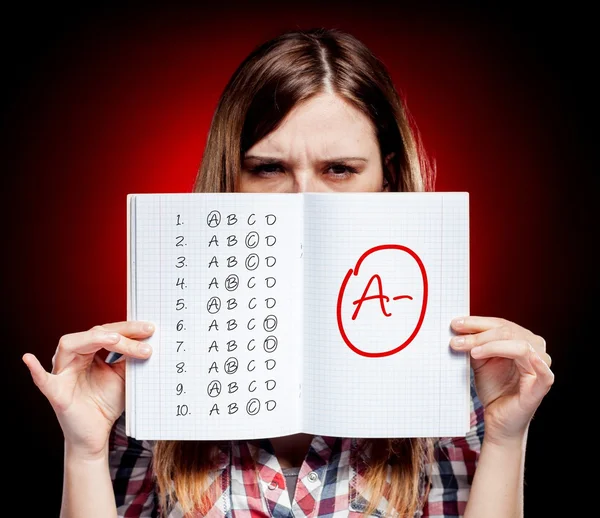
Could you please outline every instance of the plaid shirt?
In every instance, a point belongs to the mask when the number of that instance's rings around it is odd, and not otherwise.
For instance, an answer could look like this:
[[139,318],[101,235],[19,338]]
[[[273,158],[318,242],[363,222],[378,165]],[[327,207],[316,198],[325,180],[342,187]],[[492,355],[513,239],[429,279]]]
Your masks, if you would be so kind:
[[[315,436],[299,472],[293,502],[289,497],[282,470],[268,440],[244,441],[232,441],[221,452],[218,468],[211,474],[210,481],[219,497],[206,517],[211,518],[320,518],[357,517],[362,516],[368,503],[360,494],[364,494],[365,488],[364,474],[366,465],[359,439],[352,439]],[[471,390],[471,428],[466,437],[438,439],[435,444],[433,465],[428,466],[432,486],[423,508],[414,516],[422,518],[446,518],[463,516],[483,437],[483,409],[472,385]],[[160,515],[151,465],[152,443],[133,439],[125,435],[124,415],[115,423],[110,438],[110,470],[114,488],[119,517],[156,517]],[[182,509],[177,506],[169,513],[168,518],[183,518]],[[383,498],[373,516],[382,517],[387,502]]]

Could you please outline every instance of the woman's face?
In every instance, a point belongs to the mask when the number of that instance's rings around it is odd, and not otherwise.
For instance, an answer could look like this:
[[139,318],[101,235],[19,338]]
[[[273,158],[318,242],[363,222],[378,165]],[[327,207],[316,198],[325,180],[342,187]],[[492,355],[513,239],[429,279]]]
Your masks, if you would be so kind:
[[384,179],[380,151],[371,122],[364,114],[337,95],[327,93],[316,96],[294,108],[276,129],[248,150],[243,161],[239,187],[240,192],[323,192],[346,191],[383,191]]

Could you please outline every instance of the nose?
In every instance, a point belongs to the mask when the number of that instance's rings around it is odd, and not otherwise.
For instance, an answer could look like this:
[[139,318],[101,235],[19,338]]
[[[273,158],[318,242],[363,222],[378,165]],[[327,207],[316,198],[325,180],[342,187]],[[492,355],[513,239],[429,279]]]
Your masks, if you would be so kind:
[[324,185],[319,180],[316,172],[309,170],[294,171],[293,180],[292,192],[300,193],[307,192],[317,192],[326,190]]

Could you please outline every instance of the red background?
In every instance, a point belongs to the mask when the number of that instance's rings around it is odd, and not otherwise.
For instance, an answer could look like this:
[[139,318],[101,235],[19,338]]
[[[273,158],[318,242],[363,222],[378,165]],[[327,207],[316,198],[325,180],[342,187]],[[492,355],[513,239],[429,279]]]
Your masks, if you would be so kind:
[[598,192],[597,171],[591,157],[591,16],[572,5],[570,11],[535,10],[508,4],[486,8],[464,5],[447,8],[425,4],[384,6],[369,0],[364,7],[304,3],[298,6],[261,3],[246,7],[229,2],[223,7],[49,9],[5,13],[3,39],[2,179],[4,184],[3,311],[6,387],[3,393],[9,454],[4,466],[14,486],[5,497],[5,505],[28,510],[27,516],[58,516],[62,483],[62,434],[49,404],[36,389],[19,357],[33,351],[48,369],[60,335],[126,317],[125,194],[133,192],[175,192],[190,191],[218,96],[235,67],[255,45],[289,27],[336,26],[354,33],[384,60],[406,100],[438,169],[437,191],[470,191],[471,209],[471,314],[502,316],[545,336],[557,379],[531,425],[526,472],[526,517],[559,516],[557,509],[571,505],[571,517],[583,491],[578,473],[585,422],[578,406],[585,378],[577,365],[591,363],[592,289],[592,195]]

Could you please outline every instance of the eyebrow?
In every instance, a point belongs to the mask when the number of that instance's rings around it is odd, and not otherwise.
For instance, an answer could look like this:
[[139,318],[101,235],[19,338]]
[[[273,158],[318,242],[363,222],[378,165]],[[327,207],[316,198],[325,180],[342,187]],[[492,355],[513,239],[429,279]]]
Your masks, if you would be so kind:
[[[330,157],[322,160],[322,162],[332,162],[357,161],[368,162],[368,159],[363,157]],[[244,157],[244,160],[258,160],[262,162],[280,162],[285,160],[281,158],[265,156],[248,155]]]

